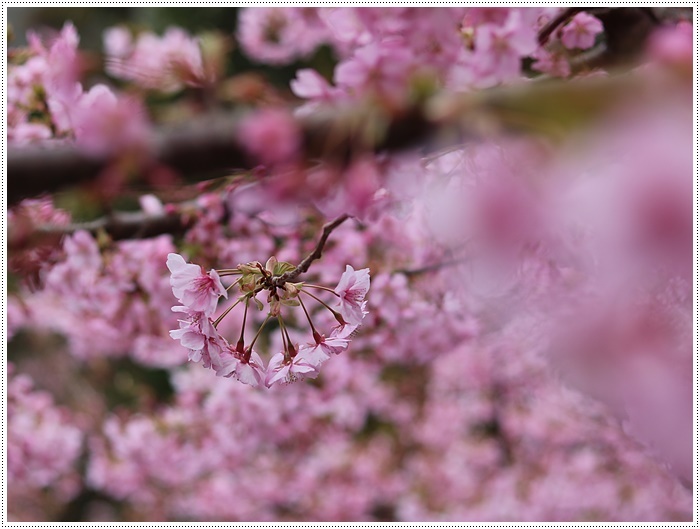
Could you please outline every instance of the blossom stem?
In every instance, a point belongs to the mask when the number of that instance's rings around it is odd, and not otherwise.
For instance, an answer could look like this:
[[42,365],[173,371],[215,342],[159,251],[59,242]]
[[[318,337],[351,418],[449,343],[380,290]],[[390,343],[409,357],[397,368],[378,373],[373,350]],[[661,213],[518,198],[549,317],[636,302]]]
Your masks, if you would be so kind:
[[310,325],[314,339],[318,333],[317,332],[312,321],[303,301],[299,296],[299,301]]
[[240,337],[237,345],[237,349],[240,348],[242,353],[242,351],[244,348],[244,333],[245,329],[250,298],[248,295],[246,299],[245,309],[244,314]]
[[258,330],[255,336],[252,341],[248,347],[250,349],[252,349],[260,335],[261,335],[262,331],[269,320],[271,316],[269,313],[268,314]]
[[238,299],[235,303],[223,312],[213,323],[215,329],[218,325],[227,314],[235,307],[240,303],[241,299]]
[[226,288],[226,291],[228,291],[240,282],[242,278],[240,278]]
[[285,336],[285,329],[284,324],[282,318],[278,315],[277,317],[280,328],[281,336],[282,336],[283,348],[283,352],[286,359],[289,360],[290,357],[289,352],[287,346],[287,342]]
[[294,358],[296,355],[296,348],[293,346],[292,341],[285,326],[282,318],[278,315],[278,319],[280,323],[284,336],[286,336],[286,352],[290,358]]
[[335,315],[336,311],[323,301],[313,294],[303,289],[299,291],[302,292],[306,294],[314,299],[325,307],[329,310]]
[[340,297],[340,295],[336,293],[333,289],[319,285],[305,283],[304,286],[308,286],[309,287],[327,291],[333,294],[337,297]]

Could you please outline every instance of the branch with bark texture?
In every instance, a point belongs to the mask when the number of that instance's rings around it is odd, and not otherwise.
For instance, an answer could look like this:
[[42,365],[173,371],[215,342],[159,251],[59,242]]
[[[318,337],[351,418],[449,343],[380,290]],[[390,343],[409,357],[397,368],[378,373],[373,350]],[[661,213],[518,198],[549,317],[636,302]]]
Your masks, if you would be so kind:
[[321,258],[323,250],[328,238],[334,229],[339,226],[351,216],[344,214],[323,226],[322,234],[314,249],[295,269],[285,273],[274,279],[274,286],[281,287],[287,282],[294,281],[300,275],[307,272],[312,262]]

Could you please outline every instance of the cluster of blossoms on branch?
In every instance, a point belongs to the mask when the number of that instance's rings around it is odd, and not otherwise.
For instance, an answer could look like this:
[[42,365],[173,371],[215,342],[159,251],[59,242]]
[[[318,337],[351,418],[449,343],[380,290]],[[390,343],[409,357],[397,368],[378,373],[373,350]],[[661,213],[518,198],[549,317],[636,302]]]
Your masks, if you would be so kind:
[[[271,257],[263,267],[259,262],[250,262],[231,269],[213,270],[207,273],[198,265],[186,263],[183,257],[177,254],[169,254],[167,264],[172,276],[170,281],[174,295],[182,305],[172,307],[172,311],[183,314],[179,329],[171,331],[170,335],[189,350],[189,359],[216,371],[218,376],[231,377],[255,387],[264,383],[268,388],[277,383],[288,383],[317,376],[322,364],[348,347],[350,337],[367,314],[365,296],[370,287],[369,269],[355,271],[349,264],[335,289],[301,282],[295,283],[284,279],[285,275],[294,270],[294,266]],[[282,351],[274,355],[266,368],[261,358],[254,348],[270,318],[278,322],[282,341]],[[306,317],[314,342],[299,345],[292,340],[284,322],[283,309],[300,306]],[[241,302],[245,306],[239,340],[233,345],[217,331],[218,324]],[[304,297],[320,304],[330,312],[339,325],[333,329],[328,337],[318,332],[304,302]],[[267,291],[268,313],[252,340],[245,342],[245,329],[248,311],[252,301],[262,311],[265,305],[256,296]],[[235,287],[241,294],[219,317],[212,321],[220,297],[228,298],[228,291]],[[310,290],[332,293],[337,299],[336,311]],[[238,277],[225,289],[220,277]]]

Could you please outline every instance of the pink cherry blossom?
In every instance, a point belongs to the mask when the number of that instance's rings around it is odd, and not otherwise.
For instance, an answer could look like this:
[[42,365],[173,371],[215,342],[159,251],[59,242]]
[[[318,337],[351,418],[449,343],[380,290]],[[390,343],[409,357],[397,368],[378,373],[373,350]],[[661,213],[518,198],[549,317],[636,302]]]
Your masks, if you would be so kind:
[[602,22],[597,18],[587,13],[583,12],[577,14],[570,22],[565,25],[561,31],[561,41],[564,46],[569,49],[587,49],[592,47],[595,43],[596,36],[604,30]]
[[521,65],[521,59],[535,51],[537,47],[536,40],[536,33],[533,28],[522,22],[522,16],[520,12],[513,11],[509,13],[504,25],[486,24],[476,26],[474,40],[475,52],[470,62],[473,68],[478,85],[484,86],[510,80],[520,75]]
[[265,378],[266,372],[263,362],[257,352],[251,351],[249,359],[245,360],[240,353],[233,351],[229,348],[230,354],[223,354],[221,360],[221,364],[216,367],[216,375],[223,377],[234,378],[245,384],[255,387],[262,385]]
[[104,33],[104,43],[106,54],[106,70],[114,77],[131,81],[145,88],[165,92],[174,92],[183,88],[183,85],[194,86],[201,86],[212,81],[211,76],[205,71],[200,46],[198,39],[191,37],[180,28],[168,28],[162,38],[150,32],[141,33],[133,43],[128,29],[121,27],[113,27]]
[[347,349],[350,340],[344,337],[336,336],[335,337],[332,333],[330,337],[321,336],[318,345],[322,350],[328,354],[339,354]]
[[406,47],[403,38],[397,37],[391,37],[378,42],[371,43],[356,50],[353,56],[338,64],[335,71],[334,78],[337,85],[358,94],[366,92],[374,92],[391,100],[400,100],[404,96],[411,72],[414,68],[414,57]]
[[283,384],[287,384],[307,378],[316,378],[318,372],[316,368],[307,362],[304,356],[297,354],[292,360],[282,352],[279,352],[270,359],[265,380],[265,385],[269,388],[278,383]]
[[316,343],[314,344],[307,344],[300,347],[297,355],[298,361],[302,362],[311,366],[317,370],[330,358],[329,354],[326,348],[322,347],[320,343]]
[[656,61],[663,64],[686,66],[692,65],[693,53],[693,26],[690,22],[682,21],[673,27],[663,27],[658,29],[650,36],[647,48],[648,55]]
[[271,64],[286,64],[308,55],[328,38],[328,29],[320,20],[315,9],[305,9],[281,7],[255,7],[241,9],[238,30],[238,38],[245,53],[255,60]]
[[15,143],[19,145],[30,143],[39,140],[45,140],[51,138],[52,134],[51,129],[46,125],[38,123],[21,123],[16,126],[8,130],[8,141]]
[[364,299],[370,286],[369,268],[356,271],[351,265],[346,265],[346,269],[335,289],[336,294],[340,297],[339,305],[341,314],[346,323],[353,325],[360,325],[365,314],[365,307],[366,303]]
[[215,311],[219,297],[228,298],[226,290],[223,286],[217,273],[212,269],[207,275],[200,266],[186,263],[183,257],[178,254],[168,254],[167,265],[171,273],[170,283],[175,297],[188,308],[194,311],[200,311],[209,317]]
[[187,307],[181,306],[172,307],[173,312],[184,313],[188,316],[188,320],[179,320],[179,329],[169,331],[171,338],[180,341],[181,345],[189,350],[188,359],[197,362],[208,352],[208,346],[212,340],[216,340],[218,335],[209,318],[202,312],[195,312]]
[[301,69],[296,72],[296,78],[291,81],[290,86],[293,93],[301,98],[318,99],[325,98],[331,92],[332,88],[324,78],[317,72],[311,69]]
[[302,141],[301,132],[293,117],[288,111],[281,109],[268,108],[260,112],[253,113],[242,122],[238,139],[254,157],[262,163],[271,165],[293,161]]
[[77,142],[87,153],[97,155],[103,155],[141,150],[148,143],[149,133],[149,126],[141,104],[135,100],[121,95],[116,94],[105,85],[98,84],[81,96],[71,113],[71,117]]

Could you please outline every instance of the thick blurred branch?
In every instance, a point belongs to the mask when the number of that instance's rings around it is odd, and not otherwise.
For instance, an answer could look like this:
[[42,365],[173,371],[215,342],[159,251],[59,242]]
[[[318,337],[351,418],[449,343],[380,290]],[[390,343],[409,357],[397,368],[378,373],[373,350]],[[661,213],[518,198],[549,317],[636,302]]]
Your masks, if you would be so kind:
[[[358,108],[326,112],[301,121],[305,157],[310,160],[321,159],[347,163],[355,153],[368,149],[378,151],[387,149],[394,150],[414,145],[424,139],[434,127],[426,118],[422,108],[415,107],[389,119],[376,109],[358,113]],[[165,165],[186,177],[191,176],[198,180],[209,176],[214,172],[229,172],[236,169],[251,169],[257,164],[235,140],[240,120],[235,115],[213,117],[208,115],[179,128],[160,132],[157,139],[149,150],[150,164]],[[8,205],[12,205],[24,198],[35,196],[97,179],[113,160],[108,157],[90,157],[71,144],[52,148],[32,147],[8,148]]]
[[[229,118],[214,118],[207,116],[184,127],[160,132],[150,151],[153,163],[166,165],[186,176],[195,173],[201,177],[213,171],[234,167],[246,167],[248,163],[245,153],[234,141],[235,121]],[[61,189],[73,185],[94,180],[114,161],[108,157],[90,157],[71,145],[62,145],[54,148],[26,147],[8,149],[8,206],[22,199]]]

